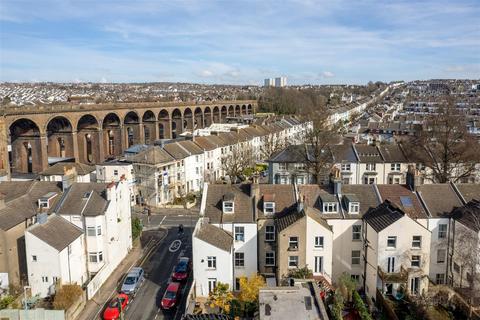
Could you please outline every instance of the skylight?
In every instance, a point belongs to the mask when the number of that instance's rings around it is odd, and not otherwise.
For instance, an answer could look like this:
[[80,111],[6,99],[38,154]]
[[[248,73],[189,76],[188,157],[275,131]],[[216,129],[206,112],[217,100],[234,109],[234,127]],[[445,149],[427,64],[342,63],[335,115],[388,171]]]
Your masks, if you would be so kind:
[[403,207],[407,208],[408,207],[413,207],[413,203],[411,197],[409,196],[401,196],[400,199],[401,202]]

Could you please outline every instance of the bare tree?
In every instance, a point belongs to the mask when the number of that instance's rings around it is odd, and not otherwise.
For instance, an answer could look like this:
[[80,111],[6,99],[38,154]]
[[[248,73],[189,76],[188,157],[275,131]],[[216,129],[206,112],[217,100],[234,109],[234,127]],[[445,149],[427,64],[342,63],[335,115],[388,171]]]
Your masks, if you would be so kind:
[[232,150],[228,152],[221,158],[222,164],[222,170],[224,171],[225,175],[229,177],[231,182],[235,182],[241,176],[245,169],[252,166],[254,163],[254,159],[253,150],[248,143],[238,143],[232,147]]
[[286,147],[288,143],[285,140],[278,137],[273,133],[271,133],[263,137],[263,141],[262,146],[260,149],[260,153],[261,159],[265,159],[264,160],[268,159],[274,154],[282,150]]
[[437,114],[428,117],[424,125],[424,128],[417,137],[408,142],[406,148],[409,157],[414,161],[423,164],[426,168],[425,173],[425,179],[438,183],[445,183],[449,181],[457,182],[464,178],[469,178],[476,170],[476,166],[480,161],[479,144],[472,135],[468,132],[465,120],[465,116],[460,113],[456,107],[453,99],[449,98],[439,109]]
[[338,142],[338,134],[337,136],[338,129],[336,126],[329,124],[327,115],[321,115],[318,113],[313,120],[313,127],[308,130],[307,131],[304,136],[304,156],[307,169],[310,173],[317,184],[322,184],[328,176],[333,165],[333,159],[330,147]]

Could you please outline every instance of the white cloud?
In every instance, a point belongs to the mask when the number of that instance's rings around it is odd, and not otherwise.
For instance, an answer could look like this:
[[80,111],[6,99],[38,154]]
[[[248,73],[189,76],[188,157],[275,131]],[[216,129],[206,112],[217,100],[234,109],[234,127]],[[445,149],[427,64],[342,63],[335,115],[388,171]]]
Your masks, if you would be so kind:
[[320,76],[324,78],[331,78],[335,77],[335,74],[329,71],[325,71],[321,72]]

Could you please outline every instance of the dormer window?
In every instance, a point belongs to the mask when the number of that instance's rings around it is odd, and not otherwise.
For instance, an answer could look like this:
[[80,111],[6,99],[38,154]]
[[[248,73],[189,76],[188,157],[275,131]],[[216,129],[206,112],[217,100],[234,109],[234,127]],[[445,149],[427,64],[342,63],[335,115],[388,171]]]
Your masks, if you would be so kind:
[[234,213],[234,202],[230,201],[223,201],[223,212],[226,213]]
[[337,213],[338,211],[338,207],[336,202],[324,202],[323,205],[323,212],[328,213]]
[[55,192],[50,192],[46,194],[38,199],[38,208],[41,209],[49,209],[52,201],[57,195],[57,193]]
[[265,215],[271,215],[275,213],[275,195],[273,194],[264,194],[263,197],[263,210]]
[[223,213],[234,213],[234,194],[232,193],[228,193],[223,196],[222,209]]
[[358,202],[350,202],[349,205],[348,212],[352,214],[358,214],[359,212],[360,203]]
[[264,205],[264,214],[274,214],[275,210],[275,203],[273,202],[265,202]]
[[48,209],[49,207],[49,203],[48,199],[39,199],[38,202],[38,207],[40,208],[44,208]]

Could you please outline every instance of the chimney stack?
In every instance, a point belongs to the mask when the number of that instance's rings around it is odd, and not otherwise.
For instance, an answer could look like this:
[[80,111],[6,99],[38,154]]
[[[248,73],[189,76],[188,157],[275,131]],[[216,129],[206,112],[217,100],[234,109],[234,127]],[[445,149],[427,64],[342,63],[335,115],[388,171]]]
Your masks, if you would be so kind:
[[64,193],[74,182],[76,182],[77,177],[77,173],[75,167],[67,168],[65,165],[64,170],[64,174],[62,178],[62,189]]

